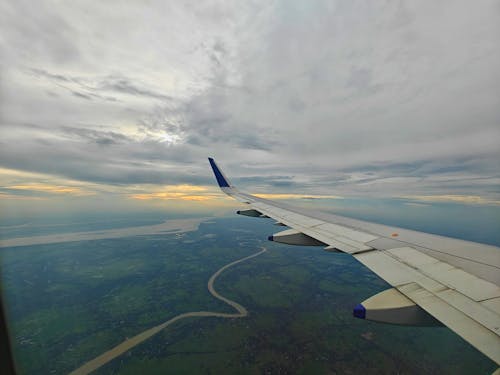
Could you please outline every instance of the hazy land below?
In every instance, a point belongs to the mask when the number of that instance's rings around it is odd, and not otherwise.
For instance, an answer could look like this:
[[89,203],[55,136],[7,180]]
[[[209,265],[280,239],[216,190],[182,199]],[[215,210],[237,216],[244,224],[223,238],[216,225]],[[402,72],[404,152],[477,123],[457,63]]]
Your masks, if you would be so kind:
[[[213,298],[206,290],[207,279],[223,265],[256,252],[263,244],[269,249],[266,253],[226,270],[218,277],[215,287],[220,294],[243,305],[250,315],[242,319],[204,318],[189,318],[176,323],[99,369],[96,373],[136,374],[141,373],[161,374],[226,373],[257,374],[320,373],[489,374],[496,368],[494,364],[446,328],[421,328],[384,325],[352,318],[352,306],[389,286],[346,254],[324,253],[321,248],[291,247],[267,242],[267,235],[280,230],[270,220],[236,217],[203,220],[198,229],[191,226],[188,232],[139,234],[129,237],[102,238],[1,248],[2,286],[9,319],[16,362],[21,374],[55,373],[64,375],[126,339],[184,312],[205,310],[210,311],[233,312],[232,308]],[[154,226],[164,221],[155,219],[146,224]],[[124,229],[132,226],[128,222],[121,224]],[[137,226],[146,226],[142,220]]]

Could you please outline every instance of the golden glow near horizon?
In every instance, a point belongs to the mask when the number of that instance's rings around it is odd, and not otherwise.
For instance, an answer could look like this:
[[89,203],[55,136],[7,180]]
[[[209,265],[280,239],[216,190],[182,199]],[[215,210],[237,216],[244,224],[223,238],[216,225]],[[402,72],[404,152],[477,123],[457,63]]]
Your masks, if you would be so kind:
[[[97,192],[92,188],[92,184],[84,182],[65,179],[55,176],[47,174],[38,173],[2,168],[0,168],[0,190],[0,199],[19,199],[23,200],[34,199],[45,199],[49,196],[63,195],[80,196],[86,196],[95,195]],[[36,194],[40,194],[37,198]]]
[[69,180],[48,174],[27,172],[16,170],[0,168],[0,200],[46,200],[55,197],[84,197],[102,194],[112,194],[118,197],[122,196],[138,201],[148,201],[159,200],[205,202],[215,204],[222,201],[225,197],[217,187],[183,184],[159,186],[155,185],[135,185],[121,186],[93,183],[82,181]]
[[81,196],[85,195],[93,195],[97,193],[83,189],[79,187],[72,186],[54,185],[42,183],[27,183],[29,184],[15,185],[5,186],[5,188],[12,190],[23,190],[27,191],[48,193],[57,194],[68,194]]
[[[182,184],[158,186],[149,184],[120,186],[65,179],[54,175],[0,168],[0,200],[6,201],[39,200],[45,201],[54,197],[83,197],[96,196],[100,194],[112,194],[118,197],[124,197],[136,201],[159,201],[198,202],[206,205],[221,206],[229,204],[230,200],[214,185],[207,186],[201,185]],[[464,204],[489,205],[500,205],[500,201],[476,195],[442,194],[438,195],[414,195],[400,196],[399,198],[430,204],[434,202],[446,202]],[[345,199],[341,196],[332,195],[281,193],[257,193],[256,196],[267,199]]]
[[142,200],[151,200],[155,199],[166,200],[176,200],[199,201],[206,201],[214,198],[210,196],[198,195],[191,195],[179,192],[158,192],[154,193],[133,194],[129,196],[133,199]]
[[161,200],[172,200],[195,201],[207,201],[214,198],[213,191],[210,191],[208,187],[203,186],[182,184],[184,185],[166,185],[159,189],[154,187],[154,191],[146,191],[129,195],[130,198],[140,200],[152,200],[156,199]]

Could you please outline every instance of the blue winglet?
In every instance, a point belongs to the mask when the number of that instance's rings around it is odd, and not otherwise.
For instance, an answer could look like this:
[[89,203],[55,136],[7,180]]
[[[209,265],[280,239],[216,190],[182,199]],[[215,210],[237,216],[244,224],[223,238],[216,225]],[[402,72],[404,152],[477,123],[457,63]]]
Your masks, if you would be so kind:
[[223,174],[215,162],[213,158],[208,158],[208,159],[213,171],[218,183],[219,187],[230,187],[230,185],[227,179]]

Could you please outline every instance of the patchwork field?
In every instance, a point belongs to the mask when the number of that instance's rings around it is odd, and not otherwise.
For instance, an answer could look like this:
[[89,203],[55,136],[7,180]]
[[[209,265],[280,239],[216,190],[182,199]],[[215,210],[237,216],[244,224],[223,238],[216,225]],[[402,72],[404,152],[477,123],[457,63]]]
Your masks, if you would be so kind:
[[3,288],[7,302],[16,359],[20,374],[67,373],[126,339],[184,312],[201,311],[233,312],[232,308],[213,298],[206,289],[207,278],[223,265],[256,252],[263,243],[269,252],[224,271],[214,285],[220,294],[243,305],[249,312],[249,316],[241,319],[206,318],[189,318],[178,322],[99,369],[96,373],[134,374],[138,373],[165,374],[222,373],[261,374],[314,373],[489,374],[496,366],[446,328],[419,328],[382,325],[352,318],[352,306],[388,286],[345,254],[324,253],[320,248],[288,247],[263,241],[274,228],[264,221],[235,218],[202,223],[197,231],[36,245],[2,249]]

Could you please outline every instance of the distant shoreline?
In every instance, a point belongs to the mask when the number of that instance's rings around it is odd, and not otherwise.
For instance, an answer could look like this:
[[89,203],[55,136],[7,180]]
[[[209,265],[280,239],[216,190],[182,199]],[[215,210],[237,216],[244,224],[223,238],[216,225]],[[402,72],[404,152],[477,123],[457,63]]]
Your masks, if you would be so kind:
[[163,223],[151,225],[92,231],[78,232],[57,234],[41,235],[0,240],[0,248],[14,247],[36,245],[77,241],[83,241],[103,239],[109,239],[143,235],[167,234],[188,232],[197,230],[201,223],[210,219],[210,217],[202,218],[175,219],[163,221]]

